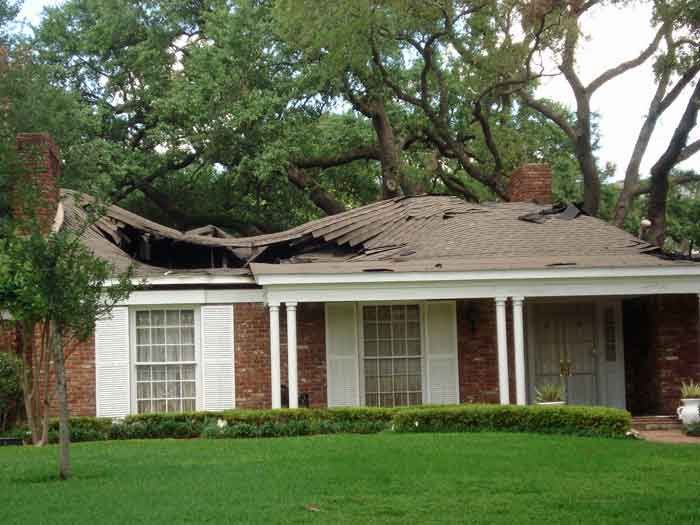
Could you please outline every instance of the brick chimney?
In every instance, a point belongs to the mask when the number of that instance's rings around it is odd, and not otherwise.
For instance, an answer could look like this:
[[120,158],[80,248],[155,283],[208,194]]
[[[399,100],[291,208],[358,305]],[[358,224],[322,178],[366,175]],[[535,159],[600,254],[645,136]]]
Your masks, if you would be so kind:
[[538,204],[551,204],[553,199],[552,194],[552,170],[548,164],[525,164],[513,172],[510,177],[508,189],[508,197],[511,202],[534,202]]
[[30,216],[35,216],[44,231],[48,232],[54,224],[59,206],[59,195],[60,157],[58,148],[47,133],[23,133],[16,136],[16,144],[18,155],[23,169],[13,190],[12,207],[12,212],[15,217]]

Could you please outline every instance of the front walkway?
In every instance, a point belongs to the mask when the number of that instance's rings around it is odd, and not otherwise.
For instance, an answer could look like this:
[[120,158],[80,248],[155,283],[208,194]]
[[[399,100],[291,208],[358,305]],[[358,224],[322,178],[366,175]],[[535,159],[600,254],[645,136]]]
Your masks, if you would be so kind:
[[693,444],[700,445],[700,437],[694,437],[688,436],[679,429],[670,429],[666,430],[642,430],[638,431],[641,438],[650,442],[676,444]]

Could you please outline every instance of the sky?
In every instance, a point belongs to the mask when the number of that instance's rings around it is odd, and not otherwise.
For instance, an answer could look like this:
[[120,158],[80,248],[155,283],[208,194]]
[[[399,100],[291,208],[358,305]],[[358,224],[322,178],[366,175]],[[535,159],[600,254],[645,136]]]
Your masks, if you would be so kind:
[[[655,88],[651,60],[609,82],[597,91],[592,98],[592,109],[600,115],[599,123],[601,148],[597,153],[602,165],[609,162],[617,165],[616,178],[621,180]],[[577,69],[582,80],[587,83],[607,69],[638,55],[653,40],[654,30],[649,24],[650,13],[648,6],[633,4],[621,8],[610,6],[598,8],[589,13],[583,21],[583,28],[586,38],[578,55]],[[641,166],[642,177],[648,175],[648,171],[667,146],[677,122],[682,114],[690,92],[689,88],[665,113],[659,122]],[[574,100],[568,85],[562,76],[544,80],[538,94],[557,100],[573,108]],[[60,4],[61,0],[25,0],[20,17],[32,24],[39,23],[43,7]],[[700,153],[678,166],[680,168],[700,170]],[[700,139],[700,129],[695,129],[690,140]]]

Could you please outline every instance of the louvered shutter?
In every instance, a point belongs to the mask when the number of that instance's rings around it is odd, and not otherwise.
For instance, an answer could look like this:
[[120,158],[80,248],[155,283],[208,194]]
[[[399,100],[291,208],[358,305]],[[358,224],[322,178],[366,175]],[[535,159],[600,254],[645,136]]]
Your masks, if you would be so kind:
[[129,333],[129,312],[127,307],[114,307],[109,316],[96,321],[95,338],[96,399],[96,413],[98,417],[124,417],[130,413],[130,356]]
[[356,307],[354,303],[326,303],[326,351],[328,406],[359,406],[358,343],[356,313]]
[[459,403],[456,310],[455,302],[426,302],[426,337],[427,391],[429,404],[455,404]]
[[203,406],[204,410],[217,411],[235,408],[234,366],[234,328],[233,309],[232,305],[213,305],[201,307],[202,339],[202,370]]

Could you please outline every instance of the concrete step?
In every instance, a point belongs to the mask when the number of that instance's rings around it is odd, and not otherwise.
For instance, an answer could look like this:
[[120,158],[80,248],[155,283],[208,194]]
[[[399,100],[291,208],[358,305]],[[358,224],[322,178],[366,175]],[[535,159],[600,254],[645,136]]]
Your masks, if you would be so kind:
[[632,428],[636,430],[662,430],[681,429],[682,425],[676,416],[669,416],[666,415],[662,416],[637,416],[632,418]]

